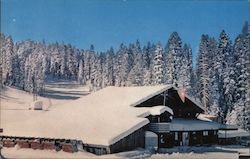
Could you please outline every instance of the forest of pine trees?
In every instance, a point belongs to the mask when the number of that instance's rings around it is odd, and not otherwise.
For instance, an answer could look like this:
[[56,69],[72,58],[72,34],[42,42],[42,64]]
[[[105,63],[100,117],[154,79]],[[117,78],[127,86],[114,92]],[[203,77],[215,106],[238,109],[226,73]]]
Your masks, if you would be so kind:
[[[148,42],[146,46],[141,46],[138,40],[134,43],[127,45],[121,44],[116,52],[112,47],[105,52],[96,52],[92,44],[89,49],[84,50],[79,49],[69,44],[61,44],[57,43],[47,44],[30,40],[14,43],[12,37],[1,34],[0,39],[1,57],[0,55],[1,80],[3,85],[16,87],[23,90],[30,92],[34,91],[35,86],[38,93],[42,95],[45,81],[49,79],[55,79],[76,80],[81,84],[90,84],[93,91],[109,86],[137,86],[167,84],[172,84],[177,87],[185,90],[187,94],[199,100],[204,106],[207,113],[221,117],[223,122],[232,124],[236,124],[245,129],[250,128],[250,79],[249,75],[250,71],[250,36],[248,28],[248,23],[246,22],[241,32],[233,42],[224,30],[220,34],[218,40],[205,34],[201,36],[196,62],[193,62],[193,54],[190,44],[183,44],[181,38],[177,32],[173,32],[170,36],[166,45],[164,46],[160,43],[155,44]],[[192,63],[196,63],[195,68]]]

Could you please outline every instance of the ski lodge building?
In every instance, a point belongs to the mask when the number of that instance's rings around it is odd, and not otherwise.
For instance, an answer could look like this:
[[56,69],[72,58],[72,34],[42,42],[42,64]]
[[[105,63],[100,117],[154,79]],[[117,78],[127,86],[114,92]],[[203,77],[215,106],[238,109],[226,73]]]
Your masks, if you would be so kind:
[[160,86],[126,87],[108,87],[63,105],[54,106],[48,111],[27,111],[29,118],[25,121],[15,120],[15,116],[11,116],[10,112],[2,112],[2,114],[6,113],[2,122],[3,131],[0,135],[2,142],[7,141],[11,141],[14,145],[17,141],[25,140],[29,147],[33,148],[32,143],[36,141],[36,148],[40,148],[47,143],[52,143],[43,147],[44,149],[58,147],[68,152],[79,150],[85,150],[97,154],[107,154],[131,150],[138,147],[155,148],[167,148],[175,146],[214,144],[218,143],[218,131],[222,130],[226,132],[232,130],[237,130],[235,126],[226,125],[211,121],[201,120],[197,118],[199,114],[204,113],[204,109],[202,105],[180,91],[176,88],[170,85],[162,85]]

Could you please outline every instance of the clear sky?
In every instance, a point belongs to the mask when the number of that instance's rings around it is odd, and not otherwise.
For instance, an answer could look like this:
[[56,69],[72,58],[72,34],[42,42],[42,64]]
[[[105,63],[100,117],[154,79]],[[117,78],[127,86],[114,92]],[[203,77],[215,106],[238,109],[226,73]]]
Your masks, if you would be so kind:
[[115,49],[123,42],[126,44],[133,42],[137,39],[144,45],[147,41],[156,42],[160,41],[165,46],[170,34],[174,31],[178,32],[183,42],[190,44],[196,54],[201,34],[205,33],[218,38],[220,32],[223,28],[227,32],[232,40],[239,34],[245,21],[250,19],[250,3],[246,0],[229,0],[225,1],[219,0],[203,0],[202,2],[197,0],[134,0],[1,0],[1,32],[12,36],[14,41],[18,41],[27,39],[38,40],[44,40],[47,42],[59,42],[70,43],[77,47],[85,49],[94,44],[96,51],[104,51],[113,45]]

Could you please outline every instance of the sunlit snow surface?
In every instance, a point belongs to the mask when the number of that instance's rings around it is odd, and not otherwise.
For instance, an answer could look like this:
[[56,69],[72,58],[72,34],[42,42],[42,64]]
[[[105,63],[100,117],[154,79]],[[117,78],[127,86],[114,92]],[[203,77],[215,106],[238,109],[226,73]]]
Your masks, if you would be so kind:
[[144,149],[139,149],[132,151],[124,152],[115,154],[107,155],[97,156],[93,154],[86,152],[68,153],[60,151],[59,152],[46,150],[19,149],[13,148],[3,148],[2,153],[5,157],[14,158],[45,158],[43,159],[50,158],[91,158],[107,158],[111,159],[116,158],[127,158],[138,159],[142,158],[161,159],[238,159],[239,154],[248,154],[248,148],[236,145],[228,146],[224,146],[214,145],[216,146],[204,147],[176,147],[168,149],[162,150],[166,152],[154,153]]

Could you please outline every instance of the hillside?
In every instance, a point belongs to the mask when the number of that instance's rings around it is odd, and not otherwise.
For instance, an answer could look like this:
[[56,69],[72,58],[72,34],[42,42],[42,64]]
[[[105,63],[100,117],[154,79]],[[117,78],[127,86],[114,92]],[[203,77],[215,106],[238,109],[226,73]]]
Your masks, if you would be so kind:
[[[55,106],[59,106],[66,101],[70,101],[78,98],[87,94],[88,94],[88,89],[86,86],[82,86],[76,83],[77,82],[67,81],[61,81],[59,82],[47,82],[45,86],[45,91],[43,95],[44,96],[38,96],[37,99],[43,101],[44,104],[49,105],[52,107]],[[1,109],[4,110],[28,110],[30,104],[33,100],[33,96],[32,93],[27,92],[11,87],[4,87],[2,91],[1,92]]]

